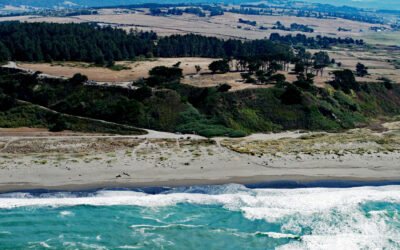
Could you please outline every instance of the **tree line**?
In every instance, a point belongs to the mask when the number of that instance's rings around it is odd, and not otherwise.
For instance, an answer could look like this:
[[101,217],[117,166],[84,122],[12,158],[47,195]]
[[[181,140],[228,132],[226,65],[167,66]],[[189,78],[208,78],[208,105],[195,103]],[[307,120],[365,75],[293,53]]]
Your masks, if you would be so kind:
[[291,7],[289,5],[283,6],[276,6],[262,3],[257,5],[251,4],[243,4],[238,8],[233,8],[227,11],[244,14],[259,15],[284,15],[302,17],[311,17],[321,19],[341,18],[349,20],[364,22],[374,24],[384,24],[384,19],[373,12],[355,8],[347,6],[336,6],[328,4],[320,4],[316,3],[309,6],[305,5],[298,7],[295,6]]
[[127,33],[122,30],[109,27],[99,27],[93,24],[67,24],[6,22],[0,24],[0,60],[6,59],[24,61],[66,61],[70,60],[92,62],[103,64],[108,61],[120,60],[134,58],[139,55],[146,55],[152,52],[157,35],[152,32],[138,32],[132,31]]
[[154,32],[138,32],[132,30],[128,32],[110,27],[100,27],[94,24],[65,24],[43,23],[29,23],[9,22],[0,24],[0,61],[12,60],[25,61],[80,61],[91,62],[102,65],[118,60],[132,60],[138,57],[184,57],[188,56],[197,57],[226,58],[260,57],[277,58],[281,60],[290,60],[290,46],[265,40],[243,41],[233,39],[227,40],[191,34],[185,35],[175,35],[159,38]]
[[294,45],[298,45],[300,44],[307,47],[314,48],[329,48],[334,45],[354,45],[361,46],[365,44],[363,39],[354,39],[349,37],[343,38],[329,37],[317,35],[316,37],[308,37],[303,34],[298,34],[294,36],[290,34],[286,35],[281,35],[278,33],[272,33],[270,36],[270,40],[275,42],[279,42]]
[[167,37],[160,38],[157,44],[156,50],[156,54],[161,57],[200,57],[223,58],[232,58],[236,59],[249,58],[263,58],[266,60],[290,61],[293,55],[292,49],[288,45],[280,43],[276,43],[265,39],[263,40],[242,41],[233,39],[225,40],[193,34],[189,34],[187,35],[174,35]]
[[287,27],[284,25],[279,21],[278,20],[272,28],[273,29],[275,29],[287,31],[298,31],[312,33],[314,32],[314,29],[309,27],[309,26],[301,24],[293,23],[289,26],[291,27]]
[[195,7],[189,7],[185,8],[169,8],[166,10],[164,10],[160,8],[150,8],[150,15],[157,16],[173,15],[177,15],[179,16],[184,14],[184,13],[196,15],[200,17],[204,17],[207,15],[206,14],[201,8]]
[[226,71],[226,63],[232,64],[227,68],[234,68],[238,71],[251,73],[242,76],[248,82],[268,82],[272,80],[277,82],[285,80],[280,76],[273,75],[279,70],[288,70],[289,63],[294,63],[296,73],[319,73],[323,74],[323,69],[332,62],[326,54],[319,53],[314,56],[310,55],[303,50],[298,53],[290,47],[294,44],[300,44],[318,48],[325,48],[335,43],[360,43],[353,40],[323,37],[309,38],[304,35],[290,36],[281,36],[277,34],[272,34],[270,39],[246,41],[232,39],[226,40],[194,34],[159,37],[154,32],[141,32],[133,31],[127,32],[109,27],[102,27],[92,24],[72,24],[26,23],[10,22],[0,24],[0,61],[14,60],[23,61],[82,61],[89,62],[104,66],[111,65],[117,60],[133,60],[137,57],[200,57],[223,58],[223,63],[217,64],[212,72],[221,72]]

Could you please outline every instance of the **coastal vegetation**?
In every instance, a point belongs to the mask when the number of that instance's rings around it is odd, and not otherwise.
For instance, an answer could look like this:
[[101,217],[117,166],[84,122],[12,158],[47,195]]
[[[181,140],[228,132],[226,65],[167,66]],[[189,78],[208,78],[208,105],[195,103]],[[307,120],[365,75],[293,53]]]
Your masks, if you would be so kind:
[[0,113],[0,127],[5,128],[32,127],[30,128],[47,128],[53,132],[60,132],[66,130],[81,132],[105,134],[116,134],[137,135],[146,134],[144,130],[139,129],[129,126],[122,125],[110,122],[100,121],[93,119],[63,114],[49,110],[37,105],[25,102],[17,101],[8,97],[1,93],[0,98],[0,104],[1,108]]
[[[15,0],[33,2],[25,6],[0,4],[0,201],[0,214],[5,220],[0,231],[0,245],[8,249],[43,248],[160,248],[205,249],[322,248],[335,249],[338,245],[353,249],[392,249],[399,245],[398,239],[399,185],[400,130],[400,47],[366,43],[362,40],[368,32],[386,34],[400,28],[395,13],[381,15],[379,10],[360,9],[290,0],[272,0],[256,3],[240,0],[230,1],[209,0],[207,5],[194,0],[179,4],[142,3],[129,6],[115,6],[139,1],[121,0],[51,0],[47,1]],[[1,17],[1,13],[11,13],[15,10],[24,15]],[[41,4],[50,8],[29,8],[30,4]],[[90,8],[107,2],[114,6]],[[257,189],[279,187],[277,192]],[[324,190],[315,186],[340,188]],[[369,188],[362,185],[385,186]]]
[[[0,91],[2,98],[1,122],[9,126],[31,126],[46,127],[53,131],[67,130],[86,131],[88,126],[71,118],[84,120],[99,128],[92,131],[110,132],[109,126],[118,133],[138,133],[135,127],[139,127],[171,132],[200,134],[207,137],[220,136],[240,137],[253,132],[265,132],[295,129],[337,131],[369,124],[374,118],[400,114],[400,87],[387,81],[368,83],[358,82],[350,69],[339,69],[333,72],[333,80],[323,87],[319,87],[314,84],[315,73],[323,75],[324,68],[333,63],[328,54],[322,51],[312,54],[301,46],[292,46],[286,39],[294,39],[292,43],[299,41],[305,46],[325,46],[346,41],[338,38],[307,38],[302,36],[290,37],[271,36],[270,40],[243,41],[230,39],[226,40],[198,35],[175,35],[160,38],[153,32],[125,32],[117,29],[103,28],[88,24],[4,23],[0,25],[0,43],[5,59],[33,61],[52,60],[78,60],[113,66],[113,61],[121,59],[132,60],[142,57],[185,57],[189,56],[219,58],[208,66],[212,74],[233,71],[241,72],[245,83],[269,85],[268,88],[249,89],[232,92],[228,83],[211,87],[202,88],[181,84],[182,70],[179,62],[171,67],[157,66],[149,71],[149,77],[135,81],[130,88],[125,88],[87,84],[87,77],[77,74],[69,79],[50,78],[37,73],[32,73],[2,68],[0,72]],[[280,71],[288,71],[288,64],[296,64],[292,74],[296,74],[297,80],[289,83]],[[103,124],[99,120],[108,121]]]
[[[68,80],[45,78],[18,71],[11,72],[2,68],[0,76],[0,88],[3,96],[2,100],[1,123],[9,123],[7,127],[18,126],[33,126],[63,129],[64,124],[69,125],[64,129],[82,130],[78,127],[72,127],[72,121],[60,122],[32,109],[32,105],[39,105],[60,114],[66,114],[70,117],[82,116],[97,120],[102,120],[134,127],[140,127],[173,132],[194,133],[209,137],[224,135],[236,137],[255,132],[265,132],[296,129],[337,131],[368,124],[371,119],[382,116],[400,114],[399,101],[400,88],[393,84],[389,90],[385,83],[364,84],[353,81],[354,77],[347,71],[339,72],[331,83],[333,87],[319,88],[313,84],[312,79],[299,77],[298,81],[292,84],[284,82],[267,89],[251,89],[234,92],[228,92],[221,87],[199,88],[181,84],[179,74],[175,77],[165,78],[171,74],[165,72],[176,72],[175,68],[152,69],[152,77],[135,83],[136,89],[128,89],[113,87],[90,86],[84,84],[85,77],[78,75]],[[30,104],[23,108],[18,104],[21,100]],[[157,83],[157,78],[163,81]]]

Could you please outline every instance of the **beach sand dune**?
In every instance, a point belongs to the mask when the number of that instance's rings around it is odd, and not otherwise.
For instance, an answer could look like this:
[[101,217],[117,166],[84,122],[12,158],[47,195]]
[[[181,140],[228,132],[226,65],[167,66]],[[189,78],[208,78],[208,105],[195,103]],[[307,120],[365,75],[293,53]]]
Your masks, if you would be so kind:
[[0,191],[11,191],[37,188],[52,189],[71,189],[119,187],[167,186],[233,183],[252,183],[279,180],[307,181],[312,180],[359,180],[363,181],[400,180],[400,134],[396,123],[384,125],[390,130],[377,133],[367,129],[357,129],[337,134],[288,132],[273,134],[258,134],[239,139],[221,138],[208,139],[200,137],[164,133],[153,131],[143,136],[102,136],[98,135],[54,136],[4,136],[0,138]]

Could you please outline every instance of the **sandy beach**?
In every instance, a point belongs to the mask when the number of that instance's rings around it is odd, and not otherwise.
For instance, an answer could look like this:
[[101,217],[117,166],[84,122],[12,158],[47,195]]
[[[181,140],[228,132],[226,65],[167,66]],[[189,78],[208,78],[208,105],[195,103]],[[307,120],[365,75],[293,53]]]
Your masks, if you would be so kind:
[[240,183],[251,183],[281,180],[305,181],[312,180],[350,180],[367,181],[400,180],[400,128],[399,123],[384,124],[385,132],[375,132],[368,129],[357,129],[337,134],[321,133],[287,132],[275,134],[257,134],[244,138],[233,139],[229,138],[220,138],[208,139],[191,135],[181,135],[151,131],[145,136],[119,136],[59,134],[45,133],[41,131],[40,135],[29,136],[29,130],[22,134],[17,133],[3,129],[0,139],[0,188],[1,192],[34,189],[70,190],[119,187],[168,186],[207,184]]

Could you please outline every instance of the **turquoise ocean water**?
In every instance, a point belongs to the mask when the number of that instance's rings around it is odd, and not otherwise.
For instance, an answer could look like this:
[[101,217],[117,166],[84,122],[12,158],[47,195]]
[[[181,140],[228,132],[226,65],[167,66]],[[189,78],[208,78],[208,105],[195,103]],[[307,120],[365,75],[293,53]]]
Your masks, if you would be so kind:
[[400,185],[373,187],[331,188],[265,189],[260,188],[250,189],[240,185],[231,185],[180,188],[167,190],[153,194],[136,191],[100,191],[90,192],[12,193],[0,195],[0,249],[394,249],[400,249]]

